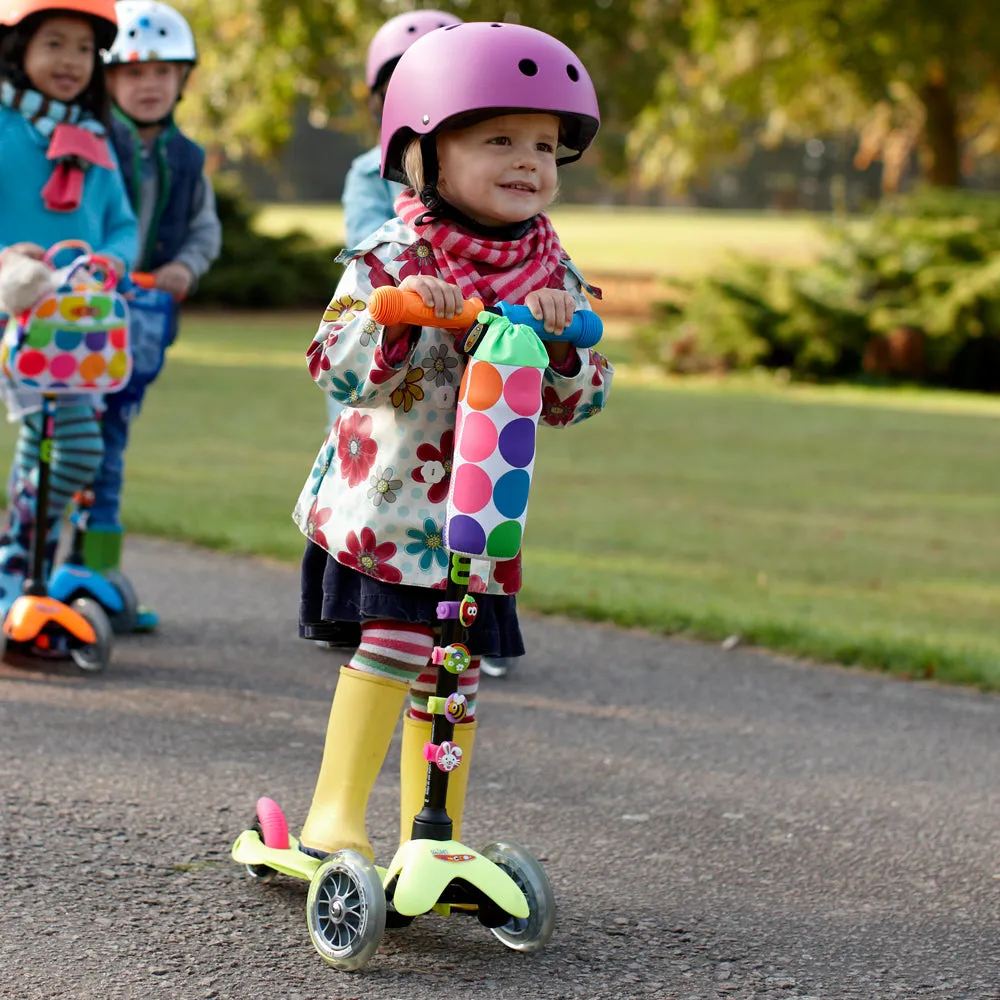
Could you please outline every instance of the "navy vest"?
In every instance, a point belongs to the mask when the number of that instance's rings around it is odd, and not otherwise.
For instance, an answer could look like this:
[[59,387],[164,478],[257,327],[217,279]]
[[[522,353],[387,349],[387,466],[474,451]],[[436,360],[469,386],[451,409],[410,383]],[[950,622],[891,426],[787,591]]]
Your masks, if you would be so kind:
[[[145,247],[141,248],[141,259],[136,263],[139,270],[150,271],[174,260],[187,239],[195,195],[202,177],[205,161],[204,149],[184,136],[171,121],[156,138],[153,152],[159,176],[159,200],[154,212]],[[116,113],[112,122],[111,136],[134,211],[138,217],[140,208],[142,144],[135,126]]]

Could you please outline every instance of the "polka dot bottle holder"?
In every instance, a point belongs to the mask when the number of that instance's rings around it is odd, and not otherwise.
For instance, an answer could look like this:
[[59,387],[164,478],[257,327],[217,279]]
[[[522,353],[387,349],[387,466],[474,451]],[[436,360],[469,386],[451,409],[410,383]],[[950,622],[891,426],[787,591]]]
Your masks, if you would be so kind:
[[495,316],[489,316],[486,330],[466,368],[460,388],[455,436],[455,447],[445,526],[445,546],[453,553],[494,560],[512,559],[520,550],[526,517],[529,491],[535,456],[535,439],[541,407],[541,378],[549,359],[535,332]]
[[23,387],[57,395],[82,392],[113,393],[125,387],[131,375],[132,363],[128,330],[128,310],[124,299],[114,290],[119,277],[109,261],[96,255],[87,254],[78,258],[66,272],[58,288],[26,312],[8,321],[2,343],[2,363],[7,374]]

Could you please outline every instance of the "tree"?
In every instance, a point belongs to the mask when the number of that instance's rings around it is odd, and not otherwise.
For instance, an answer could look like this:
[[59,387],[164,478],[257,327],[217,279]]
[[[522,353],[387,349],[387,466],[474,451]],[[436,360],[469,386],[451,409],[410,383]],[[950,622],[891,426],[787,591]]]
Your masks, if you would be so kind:
[[995,115],[1000,81],[1000,22],[980,0],[781,0],[686,0],[683,19],[687,35],[657,79],[655,94],[637,118],[630,136],[630,154],[644,166],[646,179],[682,185],[703,166],[756,140],[767,142],[825,133],[855,133],[860,139],[858,162],[862,167],[878,157],[884,161],[887,186],[894,186],[914,149],[919,152],[923,177],[934,186],[955,186],[960,182],[962,141],[973,156],[1000,149]]
[[600,150],[607,168],[613,172],[624,169],[627,129],[647,100],[649,83],[662,69],[665,54],[659,40],[668,37],[678,23],[681,0],[549,0],[543,5],[534,0],[433,0],[425,3],[353,0],[175,0],[179,9],[190,19],[199,43],[200,63],[183,106],[184,122],[202,141],[234,158],[250,153],[267,157],[289,138],[293,110],[300,100],[308,101],[313,121],[362,130],[367,122],[363,69],[366,44],[382,22],[408,8],[430,6],[452,11],[466,20],[499,20],[527,23],[558,36],[577,52],[592,73],[602,101],[603,127]]
[[610,174],[634,170],[645,183],[682,188],[704,170],[752,145],[829,133],[860,136],[859,164],[882,158],[890,185],[917,149],[924,175],[933,184],[952,187],[960,181],[962,145],[972,156],[1000,151],[1000,19],[980,0],[687,0],[424,0],[175,0],[194,26],[203,57],[183,109],[184,120],[204,142],[234,158],[249,153],[266,157],[288,140],[295,107],[306,100],[314,122],[360,130],[367,126],[362,62],[368,41],[383,20],[413,6],[437,6],[470,20],[522,21],[558,36],[577,52],[593,75],[602,104],[602,130],[597,143],[598,159]]

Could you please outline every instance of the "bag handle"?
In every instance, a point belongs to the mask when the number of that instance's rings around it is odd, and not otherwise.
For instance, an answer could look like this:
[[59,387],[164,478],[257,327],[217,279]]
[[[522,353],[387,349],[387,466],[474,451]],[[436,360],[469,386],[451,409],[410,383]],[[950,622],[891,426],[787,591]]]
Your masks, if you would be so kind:
[[75,239],[67,239],[53,244],[42,257],[42,261],[54,269],[56,269],[54,261],[57,256],[62,252],[66,250],[78,250],[83,255],[88,255],[92,253],[92,247],[83,240]]
[[106,292],[115,288],[119,281],[118,271],[108,258],[98,254],[87,254],[74,261],[66,275],[65,281],[69,283],[79,270],[86,269],[94,276],[103,274],[103,280],[102,291]]

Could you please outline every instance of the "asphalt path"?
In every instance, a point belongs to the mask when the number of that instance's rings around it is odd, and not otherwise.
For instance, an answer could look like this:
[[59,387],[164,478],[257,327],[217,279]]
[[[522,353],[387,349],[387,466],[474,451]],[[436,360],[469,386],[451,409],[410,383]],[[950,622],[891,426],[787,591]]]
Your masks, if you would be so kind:
[[[293,568],[144,540],[130,544],[126,569],[165,622],[158,636],[122,638],[106,674],[82,677],[70,668],[24,671],[0,665],[0,997],[112,1000],[426,998],[662,998],[666,1000],[1000,998],[1000,697],[790,661],[760,652],[663,639],[648,634],[524,616],[529,661],[507,681],[484,680],[465,839],[475,847],[502,835],[520,840],[547,865],[560,909],[549,949],[530,957],[509,952],[473,920],[432,916],[389,933],[365,971],[350,975],[327,968],[312,949],[304,924],[305,883],[254,884],[228,856],[233,838],[250,821],[258,794],[276,797],[296,827],[309,804],[340,656],[295,639],[297,575]],[[397,823],[397,743],[372,796],[369,821],[380,862],[391,857]]]

